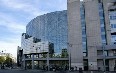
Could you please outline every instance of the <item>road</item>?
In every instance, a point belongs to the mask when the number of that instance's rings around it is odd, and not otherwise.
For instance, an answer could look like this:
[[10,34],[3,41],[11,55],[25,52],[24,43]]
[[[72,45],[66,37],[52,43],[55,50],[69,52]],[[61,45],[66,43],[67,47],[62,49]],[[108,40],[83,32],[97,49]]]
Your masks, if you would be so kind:
[[20,70],[13,69],[9,70],[0,70],[0,73],[67,73],[65,72],[60,72],[56,71],[58,72],[49,71],[45,71],[33,70]]
[[28,73],[28,72],[21,70],[0,70],[0,73]]
[[[80,73],[78,72],[68,72],[62,71],[64,72],[58,71],[55,72],[51,71],[45,71],[33,70],[23,70],[14,69],[10,70],[0,70],[0,73]],[[95,73],[104,73],[102,72],[92,72]],[[116,72],[105,72],[108,73],[116,73]],[[90,72],[82,72],[85,73],[92,73]]]

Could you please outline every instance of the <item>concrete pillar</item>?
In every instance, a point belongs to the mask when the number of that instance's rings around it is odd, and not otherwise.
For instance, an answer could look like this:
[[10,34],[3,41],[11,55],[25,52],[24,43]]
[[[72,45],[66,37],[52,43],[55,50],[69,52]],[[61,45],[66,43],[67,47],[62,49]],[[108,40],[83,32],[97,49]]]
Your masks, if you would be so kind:
[[25,55],[23,55],[23,69],[26,69],[26,66],[25,63],[26,65],[25,60]]
[[74,67],[76,66],[79,70],[80,67],[83,68],[83,57],[82,42],[82,30],[81,26],[80,13],[80,0],[68,0],[67,6],[68,5],[67,7],[68,11],[68,46],[69,44],[68,49],[70,58],[69,56],[70,59],[71,57],[71,66]]
[[93,1],[89,1],[84,3],[85,7],[85,12],[86,26],[87,41],[88,56],[88,61],[89,69],[92,70],[97,70],[98,69],[97,64],[97,46],[98,46],[102,45],[101,40],[101,34],[100,21],[99,12],[98,8],[99,10],[98,5],[98,0],[91,0]]
[[49,70],[49,53],[47,53],[47,60],[48,72]]
[[[109,71],[114,71],[115,63],[115,59],[109,59]],[[114,56],[113,53],[113,51],[111,50],[108,51],[108,56]]]
[[114,59],[110,59],[109,62],[109,71],[114,71],[115,61]]
[[32,54],[32,69],[34,69],[34,54]]

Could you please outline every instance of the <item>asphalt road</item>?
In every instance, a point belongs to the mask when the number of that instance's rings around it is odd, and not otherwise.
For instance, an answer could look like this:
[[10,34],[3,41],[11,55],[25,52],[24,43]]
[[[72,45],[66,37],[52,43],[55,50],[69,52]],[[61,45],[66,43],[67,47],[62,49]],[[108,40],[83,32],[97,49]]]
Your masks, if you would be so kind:
[[0,73],[28,73],[28,72],[21,70],[0,70]]
[[[16,69],[6,70],[1,70],[0,68],[0,73],[80,73],[78,72],[72,72],[60,71],[52,72],[54,71],[45,71],[33,70],[20,70]],[[95,73],[104,73],[102,72],[92,72]],[[105,72],[108,73],[116,73],[116,72]],[[90,72],[82,72],[85,73],[92,73]]]
[[12,69],[14,70],[10,69],[12,70],[0,70],[0,73],[68,73],[66,72],[62,72],[56,71],[58,72],[48,71],[44,71],[32,70],[20,70]]

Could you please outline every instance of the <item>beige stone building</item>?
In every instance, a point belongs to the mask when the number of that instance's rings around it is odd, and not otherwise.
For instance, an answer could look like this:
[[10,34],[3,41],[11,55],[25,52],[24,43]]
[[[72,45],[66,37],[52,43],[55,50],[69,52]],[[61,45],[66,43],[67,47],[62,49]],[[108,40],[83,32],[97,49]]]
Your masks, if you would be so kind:
[[70,65],[74,67],[77,66],[78,68],[82,67],[85,70],[99,70],[97,69],[105,70],[114,71],[116,64],[116,37],[115,39],[116,33],[116,27],[115,29],[116,23],[116,0],[82,0],[84,1],[76,0],[68,0],[67,6],[68,20],[68,42],[69,46],[68,47],[70,55]]

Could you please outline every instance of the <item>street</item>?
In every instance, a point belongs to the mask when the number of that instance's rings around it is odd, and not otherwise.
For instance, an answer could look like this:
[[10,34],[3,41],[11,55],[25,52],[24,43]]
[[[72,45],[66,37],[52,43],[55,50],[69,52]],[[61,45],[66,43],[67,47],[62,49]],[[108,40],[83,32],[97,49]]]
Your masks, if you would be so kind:
[[[80,73],[76,71],[72,72],[66,71],[68,72],[64,71],[55,71],[57,72],[49,71],[45,71],[33,70],[22,70],[14,69],[11,69],[7,70],[0,70],[0,73]],[[105,73],[103,72],[92,72],[88,71],[90,72],[82,72],[85,73]],[[108,73],[116,73],[116,72],[105,72]]]
[[22,70],[13,69],[9,70],[0,70],[0,73],[67,73],[65,72],[57,72],[49,71],[45,71],[33,70]]
[[20,70],[0,70],[0,73],[28,73],[26,71]]

